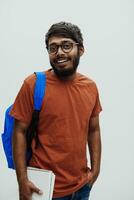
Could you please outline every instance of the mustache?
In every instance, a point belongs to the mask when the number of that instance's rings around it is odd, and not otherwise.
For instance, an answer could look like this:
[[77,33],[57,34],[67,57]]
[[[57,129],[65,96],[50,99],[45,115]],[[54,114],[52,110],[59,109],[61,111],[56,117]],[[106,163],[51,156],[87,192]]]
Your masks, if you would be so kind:
[[60,59],[63,59],[70,60],[70,58],[66,56],[59,56],[57,55],[55,59],[53,61],[55,62]]

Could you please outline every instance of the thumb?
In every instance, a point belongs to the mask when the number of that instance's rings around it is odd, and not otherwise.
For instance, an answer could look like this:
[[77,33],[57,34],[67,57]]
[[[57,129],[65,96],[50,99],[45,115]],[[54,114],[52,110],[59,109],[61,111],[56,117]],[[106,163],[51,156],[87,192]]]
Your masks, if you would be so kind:
[[33,184],[32,192],[34,192],[40,195],[44,194],[43,193],[43,191],[34,185]]

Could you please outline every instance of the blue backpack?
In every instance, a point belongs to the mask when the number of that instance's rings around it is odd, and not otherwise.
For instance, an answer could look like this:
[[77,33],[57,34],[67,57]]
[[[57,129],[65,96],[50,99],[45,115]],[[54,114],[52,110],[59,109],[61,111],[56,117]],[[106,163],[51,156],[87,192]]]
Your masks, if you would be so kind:
[[[39,118],[39,113],[41,109],[43,98],[45,94],[46,84],[46,77],[45,73],[41,72],[35,72],[36,76],[36,80],[34,90],[34,108],[31,122],[26,135],[27,137],[27,153],[26,158],[27,164],[32,154],[31,147],[31,143],[33,138],[35,137],[36,140],[38,140],[37,129],[38,122]],[[12,107],[12,105],[6,110],[5,114],[4,131],[4,133],[2,133],[2,141],[5,154],[7,160],[8,168],[12,168],[13,169],[15,168],[14,165],[12,151],[12,139],[14,124],[14,117],[13,117],[9,114]],[[33,123],[34,121],[34,126],[32,125]],[[36,141],[36,144],[37,144],[38,141]],[[38,117],[36,117],[37,115]]]

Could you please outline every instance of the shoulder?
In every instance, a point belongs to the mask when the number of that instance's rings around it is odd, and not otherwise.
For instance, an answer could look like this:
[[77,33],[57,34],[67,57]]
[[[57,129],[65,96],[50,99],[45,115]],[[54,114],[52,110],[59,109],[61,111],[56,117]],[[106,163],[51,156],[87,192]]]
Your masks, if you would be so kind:
[[24,79],[24,85],[30,88],[31,90],[33,88],[36,80],[36,76],[33,72],[33,74],[31,74]]
[[[34,73],[32,74],[31,74],[24,79],[24,84],[31,88],[32,90],[35,84],[36,78],[36,74]],[[41,72],[44,73],[45,76],[46,72],[44,71]]]
[[91,78],[83,74],[79,73],[77,73],[79,78],[79,81],[85,82],[89,84],[95,84],[95,81]]
[[34,80],[35,82],[36,77],[35,73],[28,75],[24,80],[24,82],[29,83],[33,82]]
[[82,84],[86,86],[84,87],[87,87],[91,92],[91,90],[96,93],[98,92],[98,89],[95,81],[91,78],[87,76],[80,73],[78,73],[78,78],[79,76],[78,81]]

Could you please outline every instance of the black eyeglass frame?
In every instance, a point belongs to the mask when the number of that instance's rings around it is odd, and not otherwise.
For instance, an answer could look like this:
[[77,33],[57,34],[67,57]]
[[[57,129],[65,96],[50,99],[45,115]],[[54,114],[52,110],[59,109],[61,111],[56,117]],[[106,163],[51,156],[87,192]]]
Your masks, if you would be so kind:
[[[55,43],[51,45],[55,45],[56,49],[54,52],[51,52],[51,48],[50,50],[51,44],[47,47],[46,47],[49,54],[53,55],[57,53],[59,48],[60,47],[64,53],[70,53],[74,47],[75,45],[79,45],[79,43],[77,43],[69,41],[64,41],[60,44],[57,44]],[[66,43],[69,43],[73,46],[69,49],[64,49],[64,47],[63,47]]]

